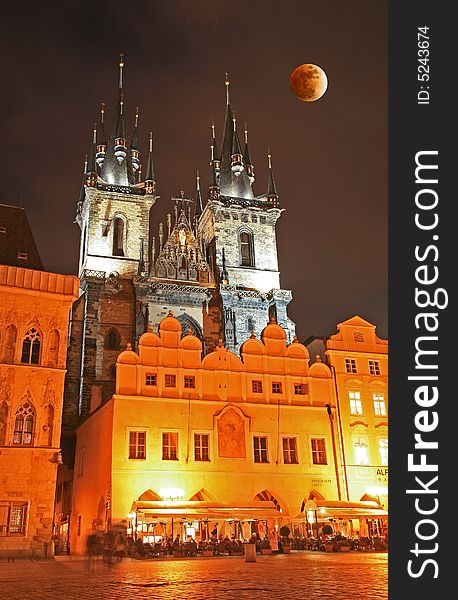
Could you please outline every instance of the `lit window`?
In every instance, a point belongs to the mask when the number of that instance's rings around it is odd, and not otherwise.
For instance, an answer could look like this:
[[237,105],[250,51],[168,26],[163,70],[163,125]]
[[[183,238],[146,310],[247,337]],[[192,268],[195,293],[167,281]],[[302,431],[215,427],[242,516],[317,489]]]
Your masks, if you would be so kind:
[[35,328],[31,327],[24,336],[22,346],[21,362],[31,364],[39,364],[41,344],[41,336],[39,331]]
[[384,397],[384,395],[380,393],[373,393],[374,411],[376,416],[386,416],[386,407]]
[[311,438],[312,462],[313,464],[322,465],[327,465],[327,460],[325,440],[324,438]]
[[258,380],[253,380],[252,383],[252,391],[255,393],[262,393],[263,390],[262,381]]
[[279,382],[273,382],[272,385],[272,393],[275,394],[281,394],[282,392],[282,384]]
[[0,226],[0,233],[1,233],[5,234],[7,230],[6,227],[2,226]]
[[189,388],[194,389],[195,387],[195,377],[193,376],[184,376],[184,388]]
[[353,444],[355,459],[355,463],[358,465],[368,465],[369,463],[368,447],[366,438],[358,437],[354,439]]
[[369,360],[369,371],[371,375],[379,375],[381,374],[380,367],[380,362],[376,360]]
[[162,432],[162,460],[178,460],[178,433],[174,432]]
[[21,535],[25,535],[26,531],[27,513],[28,506],[27,502],[20,502],[0,501],[0,536],[4,536],[13,535],[17,536]]
[[385,466],[388,465],[388,439],[384,438],[379,438],[379,443],[378,441],[381,464],[381,465]]
[[355,415],[362,415],[363,413],[362,402],[360,396],[360,391],[349,391],[348,393],[350,405],[350,414]]
[[283,438],[282,442],[283,448],[283,459],[285,464],[298,464],[297,449],[297,443],[296,438]]
[[353,337],[355,342],[364,342],[364,335],[360,332],[354,332]]
[[240,232],[240,248],[241,266],[254,266],[253,238],[252,233],[245,231]]
[[129,431],[129,459],[146,459],[146,431]]
[[261,436],[256,436],[253,438],[254,448],[254,463],[268,463],[267,446],[267,437]]
[[294,384],[294,394],[297,395],[307,395],[308,393],[308,385],[306,384]]
[[24,252],[18,252],[17,257],[18,259],[23,260],[27,260],[28,258],[28,254]]
[[210,461],[209,454],[209,434],[200,434],[194,433],[194,453],[195,461]]
[[347,373],[357,373],[356,359],[346,358],[345,361],[345,369]]
[[165,387],[176,387],[176,376],[171,374],[166,374],[165,377]]
[[157,384],[157,375],[152,373],[147,373],[146,376],[146,386],[156,386]]
[[32,445],[35,416],[35,411],[29,402],[24,402],[18,409],[16,413],[13,440],[13,445]]
[[124,222],[122,218],[119,217],[114,220],[113,233],[113,256],[124,256]]

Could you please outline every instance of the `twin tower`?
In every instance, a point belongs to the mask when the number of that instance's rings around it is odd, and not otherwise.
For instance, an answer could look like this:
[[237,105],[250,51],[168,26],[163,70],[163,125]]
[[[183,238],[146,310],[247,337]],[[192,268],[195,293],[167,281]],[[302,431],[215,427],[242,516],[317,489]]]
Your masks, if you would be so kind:
[[117,107],[107,135],[103,103],[100,122],[94,126],[92,150],[86,163],[76,219],[81,231],[79,270],[82,294],[73,307],[64,410],[64,431],[69,433],[81,418],[114,393],[116,355],[130,344],[134,347],[140,335],[149,328],[156,329],[170,309],[182,325],[183,333],[191,332],[202,340],[205,353],[222,343],[237,354],[242,343],[253,334],[258,337],[272,316],[286,330],[288,341],[292,341],[296,325],[287,317],[287,307],[292,297],[290,290],[281,290],[277,256],[276,223],[282,212],[273,175],[270,154],[268,158],[267,192],[260,195],[254,193],[255,170],[251,159],[246,126],[241,144],[236,121],[231,108],[229,80],[226,74],[226,112],[221,147],[217,144],[214,124],[211,131],[210,180],[206,202],[203,201],[199,178],[194,198],[190,200],[182,193],[171,201],[171,210],[164,223],[157,224],[154,207],[159,198],[153,158],[153,138],[150,132],[148,152],[142,157],[139,146],[138,108],[132,130],[127,125],[123,80],[124,61],[121,55]]

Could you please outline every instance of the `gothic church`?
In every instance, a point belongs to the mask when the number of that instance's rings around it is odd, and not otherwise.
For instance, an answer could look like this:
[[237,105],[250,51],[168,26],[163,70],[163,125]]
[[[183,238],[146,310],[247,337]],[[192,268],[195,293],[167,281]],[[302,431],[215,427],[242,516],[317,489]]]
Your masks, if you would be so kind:
[[[222,343],[235,354],[253,330],[258,337],[268,321],[273,319],[285,329],[288,343],[293,340],[296,325],[288,318],[287,307],[292,298],[291,291],[281,288],[276,245],[276,223],[282,212],[273,174],[270,153],[268,157],[267,191],[256,196],[254,190],[255,172],[250,155],[246,125],[243,150],[231,106],[229,81],[226,74],[226,111],[221,147],[217,145],[214,124],[212,130],[210,165],[210,186],[204,203],[198,175],[194,201],[181,196],[173,199],[173,214],[168,214],[165,225],[155,221],[155,206],[159,198],[153,158],[153,138],[150,132],[148,154],[142,159],[139,149],[138,109],[131,131],[127,127],[123,80],[124,62],[122,56],[119,65],[119,96],[111,130],[105,129],[105,107],[102,103],[100,122],[94,126],[91,154],[86,162],[76,218],[81,231],[79,270],[81,293],[72,310],[64,397],[63,440],[64,457],[71,445],[74,429],[94,408],[109,399],[115,390],[116,360],[122,348],[136,348],[139,337],[147,330],[157,331],[160,322],[171,310],[182,326],[183,333],[190,332],[201,340],[204,354]],[[157,238],[149,234],[157,230]]]

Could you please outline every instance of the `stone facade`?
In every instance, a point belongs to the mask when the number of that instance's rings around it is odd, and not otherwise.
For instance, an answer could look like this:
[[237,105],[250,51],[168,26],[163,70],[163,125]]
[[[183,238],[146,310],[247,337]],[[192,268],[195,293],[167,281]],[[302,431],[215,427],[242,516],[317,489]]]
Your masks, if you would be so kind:
[[0,265],[0,521],[0,556],[44,556],[47,544],[51,540],[57,466],[61,460],[60,441],[69,313],[78,291],[78,278],[16,267]]

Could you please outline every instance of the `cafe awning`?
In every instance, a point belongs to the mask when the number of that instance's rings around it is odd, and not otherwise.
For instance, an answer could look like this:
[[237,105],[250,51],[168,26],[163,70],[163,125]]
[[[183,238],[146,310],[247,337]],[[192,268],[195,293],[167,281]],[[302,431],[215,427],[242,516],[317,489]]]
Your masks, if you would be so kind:
[[247,503],[228,504],[200,501],[147,501],[135,500],[132,505],[131,512],[141,513],[145,520],[154,520],[174,518],[181,518],[197,520],[211,519],[214,520],[222,519],[245,520],[261,520],[278,518],[283,515],[275,508],[275,504],[271,501],[258,501]]
[[304,509],[294,520],[305,520],[309,511],[320,520],[325,520],[331,518],[342,518],[346,519],[357,518],[380,518],[388,516],[388,512],[383,509],[376,501],[361,501],[357,502],[345,501],[341,501],[309,500],[305,505]]

